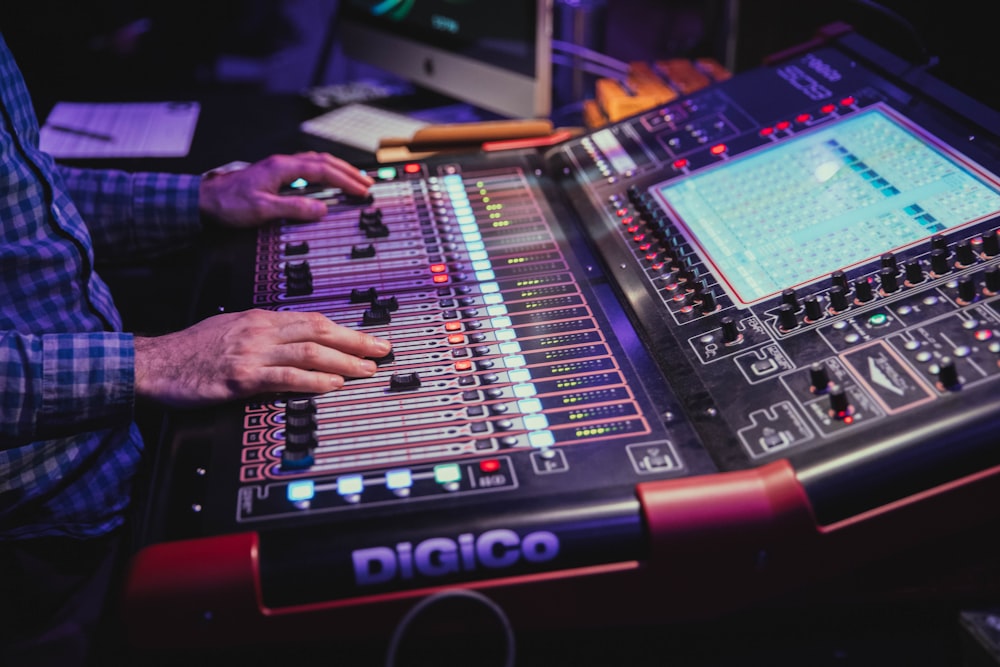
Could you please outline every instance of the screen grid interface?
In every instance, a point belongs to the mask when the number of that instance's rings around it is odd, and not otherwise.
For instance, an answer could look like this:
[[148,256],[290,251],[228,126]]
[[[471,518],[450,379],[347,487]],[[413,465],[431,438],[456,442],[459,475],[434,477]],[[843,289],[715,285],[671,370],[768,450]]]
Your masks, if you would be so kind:
[[830,124],[734,159],[688,178],[656,187],[660,197],[737,300],[750,303],[941,232],[1000,213],[1000,184],[997,179],[908,124],[887,107],[878,105]]

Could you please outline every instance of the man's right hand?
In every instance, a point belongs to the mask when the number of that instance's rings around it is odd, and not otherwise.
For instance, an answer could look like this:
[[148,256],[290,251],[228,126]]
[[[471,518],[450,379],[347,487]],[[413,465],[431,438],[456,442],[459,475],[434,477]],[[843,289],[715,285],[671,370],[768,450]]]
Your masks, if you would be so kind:
[[373,360],[387,355],[392,347],[388,341],[338,325],[319,313],[280,312],[257,309],[210,317],[182,331],[157,337],[135,337],[135,394],[172,407],[197,407],[274,392],[324,393],[341,388],[347,378],[372,376],[378,368]]

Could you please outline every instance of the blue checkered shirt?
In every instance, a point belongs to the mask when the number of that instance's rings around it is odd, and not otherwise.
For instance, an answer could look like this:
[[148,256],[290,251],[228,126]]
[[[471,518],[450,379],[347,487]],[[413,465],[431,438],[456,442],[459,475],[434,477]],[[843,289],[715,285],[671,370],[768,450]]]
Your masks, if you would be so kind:
[[134,259],[177,245],[200,231],[197,176],[129,173],[112,170],[74,169],[59,165],[39,148],[38,123],[17,64],[0,34],[0,344],[0,541],[54,535],[85,537],[103,534],[122,524],[144,444],[133,421],[134,393],[134,348],[132,335],[122,331],[122,323],[107,287],[94,271],[95,257]]

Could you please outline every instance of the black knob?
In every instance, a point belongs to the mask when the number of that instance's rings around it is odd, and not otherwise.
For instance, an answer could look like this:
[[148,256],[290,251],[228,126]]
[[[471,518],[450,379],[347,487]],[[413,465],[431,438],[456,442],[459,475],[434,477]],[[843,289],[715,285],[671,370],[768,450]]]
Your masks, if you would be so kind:
[[848,395],[841,385],[837,384],[832,384],[829,388],[829,395],[830,415],[836,418],[842,419],[851,415],[853,411],[850,405]]
[[366,326],[379,325],[383,325],[388,324],[391,320],[391,314],[388,309],[374,305],[364,311],[362,317],[362,324]]
[[797,295],[794,289],[789,288],[782,291],[781,296],[782,303],[790,306],[793,311],[798,311],[800,307]]
[[953,359],[949,357],[943,357],[938,365],[938,381],[943,388],[948,389],[954,389],[959,387],[961,383],[956,366]]
[[864,303],[872,300],[874,295],[872,285],[866,277],[860,277],[854,281],[855,297],[858,302]]
[[908,261],[905,266],[905,274],[907,283],[914,285],[924,281],[924,276],[922,266],[918,260],[914,259]]
[[885,294],[889,294],[897,291],[899,287],[898,278],[895,269],[887,267],[883,267],[878,274],[880,274],[881,288]]
[[701,311],[705,314],[715,311],[717,307],[717,301],[714,292],[709,290],[702,293],[701,298]]
[[285,443],[282,452],[282,468],[301,469],[311,466],[314,461],[312,452],[317,445],[316,428],[316,407],[312,398],[304,397],[300,397],[287,400],[285,414]]
[[1000,254],[1000,229],[988,233],[983,236],[982,251],[988,256],[992,257]]
[[849,289],[849,283],[848,278],[845,272],[841,270],[836,270],[831,275],[831,285],[836,286],[840,286],[847,290]]
[[730,316],[725,316],[720,319],[723,343],[728,344],[736,342],[741,339],[741,334],[739,333],[736,321]]
[[848,299],[846,287],[838,284],[830,288],[829,295],[831,308],[836,312],[842,312],[848,309],[850,304]]
[[352,288],[349,299],[350,303],[374,303],[378,298],[378,294],[376,288],[372,287],[367,288]]
[[369,244],[365,246],[357,245],[352,246],[350,257],[354,259],[370,258],[376,256],[376,250],[373,244]]
[[810,390],[814,393],[824,393],[828,390],[830,383],[829,373],[825,364],[821,362],[816,362],[811,365],[809,373],[810,375]]
[[976,257],[974,247],[970,240],[964,240],[959,242],[956,248],[956,262],[962,266],[970,266],[976,262]]
[[795,309],[789,303],[783,303],[779,306],[778,313],[778,318],[779,328],[784,331],[791,331],[798,327],[799,323],[795,314]]
[[301,296],[313,293],[313,279],[310,267],[306,259],[299,262],[287,263],[285,267],[286,285],[286,291],[289,296]]
[[936,234],[931,237],[930,242],[931,250],[938,250],[938,249],[947,251],[948,245],[947,239],[943,235],[939,234]]
[[808,321],[816,321],[823,318],[824,313],[821,303],[816,295],[810,295],[804,300],[805,316]]
[[286,243],[284,253],[287,256],[291,256],[307,254],[309,251],[309,244],[305,241]]
[[890,269],[894,272],[898,271],[897,259],[893,253],[889,252],[882,255],[880,259],[882,268],[886,268]]
[[946,250],[939,248],[937,248],[930,253],[931,263],[931,270],[935,275],[942,276],[950,272],[951,268],[948,259],[948,254]]
[[976,283],[971,276],[966,275],[959,279],[958,284],[958,296],[959,300],[966,303],[970,303],[975,300],[977,293],[977,287]]
[[984,275],[985,281],[985,289],[992,294],[1000,292],[1000,265],[994,265],[985,271]]

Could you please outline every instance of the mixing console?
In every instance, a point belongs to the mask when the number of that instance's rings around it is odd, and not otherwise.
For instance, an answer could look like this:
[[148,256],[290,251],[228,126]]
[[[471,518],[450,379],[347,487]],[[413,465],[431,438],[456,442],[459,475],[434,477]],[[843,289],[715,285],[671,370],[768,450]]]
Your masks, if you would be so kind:
[[766,597],[810,580],[997,517],[997,503],[981,504],[1000,482],[1000,454],[994,434],[1000,409],[1000,117],[851,32],[831,28],[820,41],[746,73],[548,150],[475,154],[381,167],[367,202],[304,183],[291,189],[327,202],[329,214],[316,223],[276,222],[246,244],[216,250],[204,298],[206,310],[253,308],[319,311],[334,321],[390,339],[394,348],[374,376],[321,396],[277,396],[171,422],[125,598],[137,643],[149,645],[206,644],[288,640],[308,625],[387,636],[417,602],[454,589],[483,591],[517,624],[586,622],[596,617],[688,618]]

